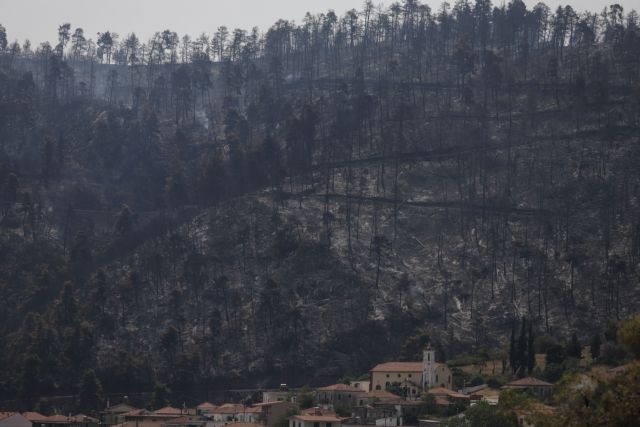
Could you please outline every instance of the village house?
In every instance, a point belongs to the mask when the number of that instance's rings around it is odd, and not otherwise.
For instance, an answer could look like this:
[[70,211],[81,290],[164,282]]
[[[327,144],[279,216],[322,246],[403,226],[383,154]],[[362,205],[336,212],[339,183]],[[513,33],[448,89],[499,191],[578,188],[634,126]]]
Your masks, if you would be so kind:
[[362,390],[345,384],[334,384],[329,386],[318,388],[316,391],[316,401],[319,406],[326,408],[335,409],[339,407],[349,408],[355,404],[357,395],[362,393]]
[[213,404],[209,402],[203,402],[196,407],[196,414],[198,415],[202,415],[209,414],[217,410],[218,406]]
[[471,402],[485,401],[490,405],[498,405],[500,391],[498,389],[494,389],[490,388],[487,384],[482,384],[476,386],[463,388],[461,391],[464,394],[469,396]]
[[436,405],[446,407],[454,404],[458,404],[462,406],[468,406],[471,400],[470,396],[465,394],[456,392],[450,389],[442,387],[437,387],[427,390],[429,395],[434,397]]
[[277,402],[261,403],[253,405],[252,409],[258,408],[259,410],[256,417],[256,422],[261,423],[268,427],[272,427],[283,417],[285,417],[298,410],[298,405],[294,403],[286,401],[275,401]]
[[262,396],[262,402],[265,403],[271,403],[271,402],[288,400],[295,403],[295,394],[291,393],[287,384],[281,384],[278,390],[267,390],[263,391]]
[[205,424],[207,422],[200,417],[191,415],[189,416],[184,416],[173,418],[168,419],[161,423],[161,427],[203,427]]
[[546,399],[551,395],[553,384],[543,381],[533,377],[526,377],[508,383],[501,387],[502,390],[524,390],[532,392],[536,395],[541,399]]
[[295,415],[289,417],[289,427],[341,427],[343,418],[338,417],[334,414],[323,413],[321,408],[314,408],[313,412],[305,414]]
[[253,407],[232,403],[226,403],[209,412],[205,415],[214,423],[209,423],[206,425],[212,426],[210,425],[218,426],[227,424],[232,422],[257,423],[258,414],[262,411],[257,407]]
[[429,345],[423,352],[423,362],[389,362],[380,364],[374,367],[370,372],[371,376],[370,385],[370,390],[386,390],[390,388],[395,384],[406,394],[407,398],[414,399],[418,399],[422,391],[435,387],[440,387],[450,389],[452,388],[452,374],[449,368],[444,364],[435,362],[435,352]]
[[25,417],[21,414],[16,412],[0,412],[0,427],[32,427],[32,422]]
[[[161,427],[168,420],[187,415],[187,411],[171,407],[166,407],[155,411],[151,411],[144,409],[137,409],[121,415],[124,419],[122,423],[115,425],[118,427]],[[191,412],[195,414],[195,410]]]
[[138,409],[134,407],[125,403],[120,403],[113,406],[108,406],[101,414],[101,423],[107,426],[124,423],[124,414]]
[[408,400],[384,390],[373,390],[369,392],[359,394],[357,401],[357,405],[353,410],[354,421],[358,424],[365,424],[369,425],[373,424],[391,427],[401,425],[403,417],[410,414],[418,416],[420,402],[413,400]]
[[32,423],[32,425],[48,417],[38,412],[32,411],[28,411],[21,414],[28,420]]
[[367,391],[370,390],[370,381],[368,380],[362,380],[360,381],[352,381],[348,384],[353,387],[363,391]]

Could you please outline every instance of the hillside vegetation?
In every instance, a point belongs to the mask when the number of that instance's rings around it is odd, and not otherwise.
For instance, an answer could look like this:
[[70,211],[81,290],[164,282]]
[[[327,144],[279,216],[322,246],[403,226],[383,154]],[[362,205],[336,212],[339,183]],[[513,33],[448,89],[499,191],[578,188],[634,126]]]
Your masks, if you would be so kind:
[[537,334],[565,339],[575,332],[583,341],[612,321],[638,312],[640,239],[640,31],[637,14],[613,5],[600,14],[578,13],[568,5],[553,11],[541,3],[530,10],[519,0],[497,7],[486,0],[464,1],[434,9],[411,0],[377,9],[368,1],[359,12],[308,14],[300,24],[280,20],[264,33],[220,28],[212,36],[181,37],[167,29],[143,44],[133,33],[119,39],[107,31],[93,41],[79,29],[60,25],[58,44],[11,44],[11,30],[0,26],[0,298],[0,398],[33,401],[40,396],[75,393],[85,370],[95,369],[106,393],[148,391],[160,382],[189,397],[205,387],[320,384],[367,371],[375,363],[393,358],[419,360],[422,346],[430,339],[442,361],[464,352],[504,348],[510,330],[524,316],[532,321]]

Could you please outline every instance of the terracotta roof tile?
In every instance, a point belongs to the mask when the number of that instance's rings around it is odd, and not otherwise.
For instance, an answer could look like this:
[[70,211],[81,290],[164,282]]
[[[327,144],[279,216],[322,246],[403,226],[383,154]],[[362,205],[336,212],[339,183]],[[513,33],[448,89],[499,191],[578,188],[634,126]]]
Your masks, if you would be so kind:
[[33,421],[38,421],[46,419],[47,417],[42,414],[38,412],[33,411],[23,412],[23,416],[29,420],[30,421],[35,422]]
[[230,403],[225,403],[217,408],[214,412],[214,413],[225,414],[233,414],[247,412],[251,412],[253,411],[248,411],[246,410],[250,408],[243,406],[245,405]]
[[332,416],[336,416],[335,412],[317,407],[312,407],[310,408],[304,409],[301,411],[301,415],[317,415]]
[[15,412],[0,412],[0,420],[7,418],[15,414],[13,413]]
[[370,371],[375,372],[423,372],[423,362],[387,362],[377,365]]
[[159,415],[181,415],[184,413],[181,409],[173,407],[168,406],[154,411],[154,414]]
[[218,406],[213,404],[209,402],[204,402],[197,406],[197,409],[202,410],[214,410],[218,408]]
[[503,388],[520,387],[552,387],[553,384],[543,381],[533,377],[526,377],[510,382],[503,386]]
[[441,387],[437,387],[428,390],[428,393],[435,396],[447,396],[455,398],[463,399],[467,399],[471,398],[467,395],[460,393]]

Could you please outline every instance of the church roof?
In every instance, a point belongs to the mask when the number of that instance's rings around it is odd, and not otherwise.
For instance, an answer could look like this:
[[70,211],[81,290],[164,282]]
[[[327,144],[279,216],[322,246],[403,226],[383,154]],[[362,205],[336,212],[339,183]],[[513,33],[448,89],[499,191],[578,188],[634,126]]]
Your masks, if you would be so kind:
[[319,388],[316,390],[321,391],[336,391],[353,392],[357,392],[362,391],[361,389],[344,384],[335,384],[324,387]]
[[424,366],[422,362],[388,362],[376,365],[371,371],[374,372],[422,372]]

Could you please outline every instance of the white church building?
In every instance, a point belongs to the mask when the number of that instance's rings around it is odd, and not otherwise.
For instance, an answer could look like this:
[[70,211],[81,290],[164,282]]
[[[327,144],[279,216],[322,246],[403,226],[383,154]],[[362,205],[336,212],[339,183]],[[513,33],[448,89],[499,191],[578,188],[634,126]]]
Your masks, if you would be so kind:
[[409,398],[418,398],[422,391],[426,391],[431,388],[440,387],[452,389],[452,375],[450,370],[445,364],[436,362],[435,352],[430,345],[423,352],[423,360],[420,362],[388,362],[377,365],[370,372],[370,390],[386,390],[393,386],[399,386]]

